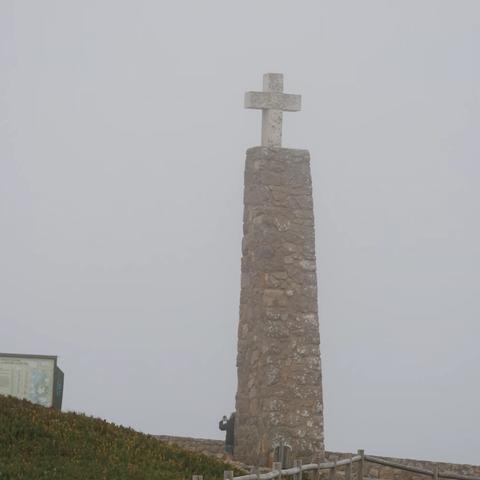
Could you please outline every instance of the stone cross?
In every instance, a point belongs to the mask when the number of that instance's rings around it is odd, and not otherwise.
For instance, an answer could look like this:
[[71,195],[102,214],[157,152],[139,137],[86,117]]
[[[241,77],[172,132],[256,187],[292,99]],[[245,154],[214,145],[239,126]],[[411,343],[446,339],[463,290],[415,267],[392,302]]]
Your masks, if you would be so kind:
[[275,73],[266,73],[263,77],[263,92],[247,92],[245,95],[245,108],[258,109],[262,109],[262,141],[260,145],[270,147],[281,147],[282,133],[282,123],[283,111],[300,111],[301,107],[301,95],[287,94],[283,93],[283,74]]

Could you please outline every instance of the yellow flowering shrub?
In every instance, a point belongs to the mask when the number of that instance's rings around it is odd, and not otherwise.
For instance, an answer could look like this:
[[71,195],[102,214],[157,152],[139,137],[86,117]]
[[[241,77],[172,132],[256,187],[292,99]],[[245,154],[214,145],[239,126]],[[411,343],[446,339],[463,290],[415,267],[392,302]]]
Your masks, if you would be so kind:
[[66,413],[39,406],[26,401],[0,395],[0,480],[38,480],[42,479],[77,480],[175,480],[190,480],[193,474],[204,475],[204,480],[223,479],[223,470],[236,470],[229,465],[210,457],[186,451],[178,447],[166,444],[151,436],[95,418],[76,413]]

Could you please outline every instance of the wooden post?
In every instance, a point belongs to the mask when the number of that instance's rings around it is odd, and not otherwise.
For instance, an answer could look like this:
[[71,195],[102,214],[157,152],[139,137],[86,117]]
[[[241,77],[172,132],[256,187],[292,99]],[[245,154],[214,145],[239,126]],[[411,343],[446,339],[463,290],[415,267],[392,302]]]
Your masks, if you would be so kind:
[[279,475],[275,478],[281,479],[282,477],[281,471],[282,469],[282,463],[280,462],[273,462],[273,464],[272,471],[277,472],[279,472]]
[[259,479],[260,477],[260,468],[258,467],[252,466],[250,469],[250,474],[252,474],[256,475],[256,478]]
[[281,463],[282,467],[282,469],[285,465],[285,444],[283,438],[280,442],[279,449],[279,457],[277,461]]
[[224,471],[224,480],[233,480],[234,476],[233,478],[233,471]]
[[350,464],[349,462],[346,466],[345,475],[345,480],[351,480],[352,466],[352,459],[353,455],[351,455],[350,458]]
[[438,480],[439,478],[439,467],[438,463],[435,463],[434,465],[433,476],[433,480]]
[[334,462],[334,466],[333,467],[329,469],[329,480],[336,480],[337,461],[335,458]]
[[[323,459],[324,458],[317,453],[312,460],[312,463],[319,465],[322,463]],[[320,470],[318,467],[316,470],[312,472],[311,478],[314,480],[320,480]]]
[[358,468],[358,476],[357,480],[363,480],[364,476],[364,455],[365,457],[364,450],[362,449],[360,449],[356,452],[361,456],[361,460],[359,461]]
[[192,480],[203,480],[203,476],[201,475],[193,475],[192,478]]
[[299,468],[299,472],[294,475],[294,480],[302,480],[303,476],[302,465],[302,460],[294,460],[294,467]]

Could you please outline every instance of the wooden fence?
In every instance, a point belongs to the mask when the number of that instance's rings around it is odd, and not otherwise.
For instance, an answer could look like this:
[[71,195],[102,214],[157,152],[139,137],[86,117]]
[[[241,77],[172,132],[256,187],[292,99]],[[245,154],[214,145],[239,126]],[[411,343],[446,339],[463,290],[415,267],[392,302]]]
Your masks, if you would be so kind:
[[[355,463],[357,480],[364,480],[364,468],[365,462],[368,462],[396,469],[410,472],[430,477],[434,480],[444,479],[453,480],[480,480],[480,477],[468,476],[458,474],[451,472],[440,472],[437,464],[434,465],[434,469],[430,470],[385,460],[374,456],[365,455],[363,450],[358,450],[357,455],[342,460],[322,463],[317,464],[313,463],[303,465],[301,460],[295,460],[293,468],[282,469],[282,464],[276,461],[273,465],[272,471],[261,474],[257,467],[254,472],[246,475],[235,477],[233,475],[233,471],[224,471],[224,480],[263,480],[280,479],[289,477],[293,477],[293,480],[303,480],[304,476],[315,480],[319,480],[321,471],[328,470],[328,480],[336,480],[337,472],[338,469],[344,469],[344,480],[352,480],[352,471]],[[199,475],[194,475],[192,480],[203,480],[203,477]]]

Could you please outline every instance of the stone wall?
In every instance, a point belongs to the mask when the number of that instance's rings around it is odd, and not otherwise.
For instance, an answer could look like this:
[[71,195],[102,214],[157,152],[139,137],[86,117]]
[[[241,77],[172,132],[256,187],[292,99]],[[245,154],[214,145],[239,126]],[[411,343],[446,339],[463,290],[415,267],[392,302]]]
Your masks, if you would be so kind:
[[291,446],[294,451],[303,456],[323,455],[323,412],[321,378],[313,206],[309,156],[308,150],[256,147],[247,151],[245,177],[240,312],[237,365],[238,383],[235,426],[235,457],[244,463],[266,465],[272,462],[272,449],[282,440]]
[[175,444],[184,449],[198,453],[202,453],[211,456],[222,458],[224,454],[224,441],[220,440],[203,439],[199,438],[181,437],[159,435],[155,436],[160,440],[171,444]]
[[[364,477],[375,479],[390,480],[423,480],[430,479],[431,477],[401,470],[368,462],[365,462],[364,473]],[[442,462],[437,462],[441,473],[449,472],[463,475],[480,477],[480,466]],[[390,457],[382,457],[375,455],[371,455],[389,461],[433,471],[436,463],[431,461],[410,459],[402,459]],[[348,454],[335,452],[327,452],[325,457],[329,460],[345,458],[351,456]],[[365,454],[370,455],[368,452]]]
[[[409,472],[401,471],[388,467],[374,464],[367,462],[365,470],[367,476],[371,478],[390,480],[424,480],[429,477]],[[441,472],[451,472],[463,475],[480,477],[480,466],[476,466],[461,464],[455,464],[443,462],[438,463],[440,473]],[[430,470],[434,469],[435,462],[407,459],[384,458],[387,460]]]
[[[159,439],[167,442],[176,444],[181,447],[198,453],[202,453],[219,458],[223,458],[223,452],[224,442],[220,440],[213,440],[183,437],[163,436],[158,436]],[[425,480],[429,478],[425,476],[399,470],[367,462],[365,464],[365,477],[384,480]],[[439,462],[439,472],[450,472],[462,475],[480,477],[480,466]],[[393,462],[417,467],[433,471],[435,462],[423,460],[403,459],[388,457],[378,457]],[[326,460],[342,459],[350,456],[350,454],[335,452],[326,452]],[[353,468],[353,478],[356,479],[356,467]],[[339,468],[339,477],[342,477],[342,469]]]

